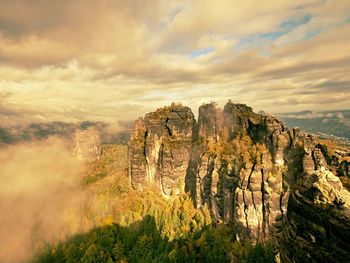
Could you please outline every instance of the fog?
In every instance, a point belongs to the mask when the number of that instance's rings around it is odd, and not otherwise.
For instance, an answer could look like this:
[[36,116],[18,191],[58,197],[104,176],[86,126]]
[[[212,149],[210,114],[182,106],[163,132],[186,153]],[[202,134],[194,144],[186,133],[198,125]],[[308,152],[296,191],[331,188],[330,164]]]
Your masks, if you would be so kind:
[[33,253],[45,245],[66,237],[80,230],[83,210],[88,201],[87,195],[81,190],[79,172],[81,165],[72,155],[71,145],[62,139],[50,138],[46,140],[19,144],[0,149],[0,251],[0,262],[22,262],[30,259]]

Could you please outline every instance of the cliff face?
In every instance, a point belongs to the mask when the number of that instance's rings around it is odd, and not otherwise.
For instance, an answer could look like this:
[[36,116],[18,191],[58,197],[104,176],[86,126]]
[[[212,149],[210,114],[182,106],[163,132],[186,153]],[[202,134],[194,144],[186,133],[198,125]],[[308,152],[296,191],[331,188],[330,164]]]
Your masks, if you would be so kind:
[[328,170],[321,168],[300,178],[294,188],[289,199],[288,210],[281,226],[280,247],[281,259],[285,262],[350,262],[350,194],[342,185],[338,177]]
[[[247,236],[255,240],[261,241],[283,237],[284,245],[289,242],[284,231],[298,226],[293,223],[293,215],[299,215],[297,194],[295,189],[302,185],[306,196],[315,183],[321,188],[320,192],[326,195],[327,202],[332,202],[338,207],[345,199],[341,197],[346,191],[337,177],[332,172],[348,176],[348,162],[331,153],[326,146],[315,141],[313,137],[304,134],[297,129],[288,129],[277,119],[271,116],[254,113],[251,108],[243,104],[236,104],[229,102],[221,110],[213,103],[204,105],[199,108],[198,124],[196,123],[190,109],[180,105],[173,105],[148,114],[144,118],[137,121],[129,145],[129,168],[132,185],[136,188],[141,188],[147,182],[152,182],[167,195],[178,193],[182,190],[189,191],[197,207],[207,205],[217,222],[236,223],[242,236]],[[311,209],[317,209],[318,203],[310,202]],[[342,209],[347,211],[347,205],[341,205]],[[286,251],[285,258],[292,258]],[[314,181],[310,184],[311,177]],[[348,217],[345,221],[350,222]]]
[[336,150],[332,152],[327,146],[317,142],[311,137],[304,137],[302,162],[303,170],[298,177],[289,197],[287,213],[279,226],[280,232],[279,239],[281,258],[284,262],[350,262],[350,192],[344,187],[340,179],[347,179],[348,152]]
[[141,189],[147,183],[155,184],[165,195],[178,194],[184,187],[184,180],[189,161],[192,141],[192,135],[193,127],[195,123],[194,116],[190,109],[181,105],[172,104],[170,107],[163,108],[151,113],[146,114],[145,118],[137,120],[129,143],[129,170],[132,186],[135,188]]
[[282,202],[284,194],[283,187],[283,177],[284,165],[283,152],[290,142],[290,136],[283,124],[273,117],[255,114],[250,107],[240,104],[227,103],[222,110],[211,104],[201,106],[199,110],[199,130],[200,146],[193,147],[191,165],[187,175],[188,187],[198,207],[207,204],[210,208],[214,217],[218,222],[223,221],[228,223],[234,220],[244,233],[256,239],[263,240],[268,236],[276,217],[281,215],[283,206]]

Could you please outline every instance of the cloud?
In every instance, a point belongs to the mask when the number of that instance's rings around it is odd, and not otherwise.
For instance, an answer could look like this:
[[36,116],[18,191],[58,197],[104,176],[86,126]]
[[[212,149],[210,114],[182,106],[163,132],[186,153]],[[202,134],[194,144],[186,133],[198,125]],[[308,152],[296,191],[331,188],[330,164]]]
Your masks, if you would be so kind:
[[[196,1],[165,1],[151,0],[146,6],[143,1],[63,1],[55,2],[42,0],[32,1],[1,1],[0,24],[0,92],[11,92],[11,97],[7,98],[6,108],[18,112],[30,112],[48,119],[95,119],[104,118],[117,119],[133,118],[147,110],[171,102],[171,98],[178,99],[194,108],[199,104],[200,96],[223,103],[229,98],[250,104],[255,108],[272,112],[289,111],[291,107],[301,110],[305,107],[316,108],[319,103],[324,103],[325,109],[348,107],[342,98],[349,96],[349,89],[350,45],[348,15],[350,8],[349,2],[344,0],[276,1],[268,3],[254,0],[241,2],[231,1]],[[134,109],[127,107],[131,111],[124,115],[124,105],[136,105]]]
[[329,113],[310,111],[306,111],[302,112],[294,114],[285,114],[282,116],[286,118],[299,119],[307,119],[324,118],[333,118],[335,115],[335,113]]

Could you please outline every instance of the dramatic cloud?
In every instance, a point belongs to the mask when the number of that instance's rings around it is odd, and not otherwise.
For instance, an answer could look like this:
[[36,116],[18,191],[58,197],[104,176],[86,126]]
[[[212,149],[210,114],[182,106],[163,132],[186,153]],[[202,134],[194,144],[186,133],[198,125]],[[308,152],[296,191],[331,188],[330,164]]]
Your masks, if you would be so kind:
[[234,101],[250,104],[254,109],[272,112],[284,112],[318,108],[321,103],[323,109],[340,109],[349,107],[350,87],[350,35],[350,2],[346,0],[287,0],[267,2],[253,0],[243,1],[170,1],[154,0],[145,2],[140,0],[130,1],[94,1],[0,0],[0,116],[15,116],[20,119],[67,120],[98,119],[112,121],[134,118],[155,107],[168,104],[172,101],[180,101],[195,108],[202,103],[213,100],[221,104],[230,98]]

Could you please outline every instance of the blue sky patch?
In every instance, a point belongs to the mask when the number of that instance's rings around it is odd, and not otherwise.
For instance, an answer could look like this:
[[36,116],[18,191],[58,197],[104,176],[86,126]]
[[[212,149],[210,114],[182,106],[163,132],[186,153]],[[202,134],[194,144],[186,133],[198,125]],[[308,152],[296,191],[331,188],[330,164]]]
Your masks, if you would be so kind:
[[312,18],[312,16],[310,15],[304,15],[304,16],[296,18],[290,19],[282,23],[281,23],[280,27],[282,30],[289,31],[294,29],[295,28],[308,23]]
[[[294,18],[291,18],[285,21],[280,24],[278,30],[264,33],[256,35],[247,36],[242,38],[238,44],[234,46],[234,50],[241,51],[247,49],[251,47],[264,45],[264,41],[268,40],[273,41],[281,37],[282,36],[287,34],[296,28],[309,23],[312,18],[312,15],[305,15]],[[309,38],[310,38],[320,33],[315,31],[316,32],[310,32]]]
[[321,33],[321,29],[313,29],[315,30],[311,30],[306,33],[303,39],[306,40],[310,39],[316,36]]
[[209,47],[207,48],[205,48],[197,50],[191,52],[189,56],[191,58],[195,58],[200,56],[205,55],[215,50],[213,49],[215,48]]
[[274,40],[280,37],[286,33],[282,31],[275,31],[277,32],[272,32],[264,33],[259,35],[258,38],[263,39],[269,39]]

